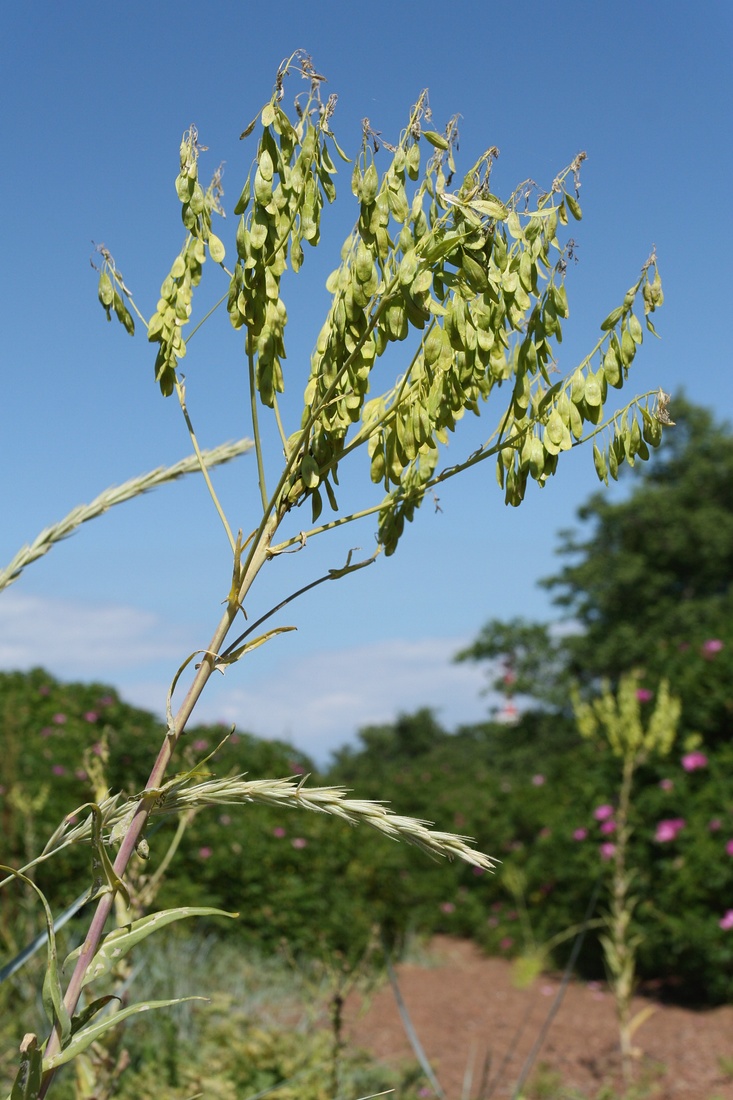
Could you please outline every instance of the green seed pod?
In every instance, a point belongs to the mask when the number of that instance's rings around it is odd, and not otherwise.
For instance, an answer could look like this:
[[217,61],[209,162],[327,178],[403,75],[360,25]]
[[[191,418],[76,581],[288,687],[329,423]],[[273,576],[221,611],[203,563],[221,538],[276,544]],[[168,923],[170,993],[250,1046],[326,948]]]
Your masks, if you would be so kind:
[[628,330],[635,344],[640,345],[643,341],[643,332],[642,327],[636,315],[631,314],[628,323]]
[[302,461],[300,471],[303,482],[307,489],[311,490],[316,489],[320,482],[320,473],[318,464],[315,459],[311,454],[305,454]]
[[103,270],[100,275],[98,287],[98,297],[100,302],[105,309],[109,309],[113,302],[114,292],[112,282],[107,272]]
[[585,386],[585,401],[588,406],[598,408],[602,407],[602,390],[600,381],[597,374],[589,373],[586,379]]
[[420,152],[418,143],[416,141],[408,150],[406,156],[406,163],[407,173],[410,179],[414,181],[418,179],[420,164]]
[[361,201],[364,206],[369,206],[375,201],[378,191],[379,183],[377,171],[373,163],[365,171],[361,184]]
[[209,250],[212,261],[216,263],[222,263],[225,257],[225,248],[222,241],[214,234],[210,232],[208,242]]
[[599,479],[607,485],[608,483],[608,469],[605,457],[596,444],[593,444],[593,459],[596,472]]

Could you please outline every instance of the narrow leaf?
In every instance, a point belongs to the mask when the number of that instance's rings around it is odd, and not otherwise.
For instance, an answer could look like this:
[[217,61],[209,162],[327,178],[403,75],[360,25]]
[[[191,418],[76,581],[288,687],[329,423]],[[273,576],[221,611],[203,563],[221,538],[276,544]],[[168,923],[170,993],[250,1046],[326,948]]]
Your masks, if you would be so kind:
[[8,1100],[37,1100],[40,1090],[42,1078],[42,1055],[37,1043],[37,1037],[30,1032],[24,1038],[20,1045],[21,1062]]
[[[88,968],[83,981],[84,986],[111,971],[128,952],[135,945],[157,930],[173,922],[195,916],[221,916],[234,919],[239,915],[210,907],[182,907],[152,914],[139,919],[131,924],[111,931],[104,939]],[[63,966],[64,970],[80,954],[81,948],[77,948],[65,959]]]
[[69,1062],[105,1033],[133,1015],[137,1015],[155,1009],[168,1007],[189,1001],[196,1000],[207,1001],[206,997],[190,996],[168,1000],[145,1002],[130,1006],[111,1017],[106,1018],[98,1023],[76,1034],[66,1046],[56,1055],[43,1061],[43,1072],[47,1071]]

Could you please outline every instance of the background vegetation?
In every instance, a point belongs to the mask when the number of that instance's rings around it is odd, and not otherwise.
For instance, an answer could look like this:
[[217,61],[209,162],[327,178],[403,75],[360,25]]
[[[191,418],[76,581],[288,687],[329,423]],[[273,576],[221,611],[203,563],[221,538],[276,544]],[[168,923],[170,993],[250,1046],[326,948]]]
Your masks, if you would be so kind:
[[[490,679],[520,711],[515,723],[505,721],[508,709],[481,724],[448,732],[428,709],[361,731],[358,745],[342,749],[316,780],[354,786],[362,797],[388,798],[406,812],[472,837],[504,861],[496,877],[468,865],[434,866],[422,853],[374,836],[366,846],[355,830],[320,816],[260,806],[200,812],[190,824],[158,899],[166,907],[201,902],[241,913],[238,922],[216,922],[216,934],[272,955],[281,947],[346,971],[358,966],[376,933],[397,949],[409,934],[445,932],[472,937],[493,954],[522,955],[579,922],[598,879],[607,875],[619,781],[618,763],[606,748],[580,739],[568,702],[573,679],[593,695],[602,677],[635,672],[642,710],[652,707],[662,675],[682,701],[681,732],[669,758],[645,764],[637,776],[632,805],[631,863],[636,869],[640,977],[663,995],[711,1005],[733,998],[733,819],[731,719],[731,560],[733,536],[733,436],[709,414],[680,400],[674,405],[678,425],[656,461],[620,502],[594,496],[580,513],[583,532],[561,536],[562,567],[548,582],[573,622],[568,632],[528,623],[490,623],[461,658],[486,661]],[[41,669],[0,675],[1,816],[9,862],[25,862],[73,805],[89,800],[95,761],[103,763],[109,788],[133,793],[145,783],[146,765],[162,734],[157,718],[125,704],[104,684],[60,684]],[[247,769],[251,777],[316,773],[313,762],[290,746],[237,731],[219,750],[219,774]],[[39,866],[37,880],[59,911],[84,888],[86,858],[73,850],[67,860]],[[39,930],[17,891],[6,890],[0,923],[4,954],[11,955]],[[222,727],[197,727],[187,732],[186,755],[191,762],[206,756],[227,733]],[[139,884],[155,871],[173,823],[150,835],[151,859],[135,871]],[[603,976],[599,941],[591,933],[579,963],[584,976]],[[560,964],[570,948],[565,942],[550,957]]]

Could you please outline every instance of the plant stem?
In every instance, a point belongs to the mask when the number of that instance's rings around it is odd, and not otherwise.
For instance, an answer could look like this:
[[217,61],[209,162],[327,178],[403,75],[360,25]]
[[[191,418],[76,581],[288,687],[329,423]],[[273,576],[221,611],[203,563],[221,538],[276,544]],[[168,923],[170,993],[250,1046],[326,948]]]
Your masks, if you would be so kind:
[[[142,795],[120,847],[114,866],[115,873],[122,878],[138,842],[142,835],[175,748],[216,664],[216,658],[239,611],[240,606],[260,569],[268,557],[268,549],[280,519],[275,514],[264,524],[240,587],[236,601],[230,600],[209,644],[187,693],[162,744]],[[71,1017],[78,1004],[86,971],[99,947],[105,926],[114,904],[114,894],[110,892],[102,897],[93,916],[84,944],[65,994],[64,1003]],[[60,1052],[60,1036],[58,1028],[53,1028],[43,1059],[50,1059]],[[55,1075],[55,1067],[45,1072],[37,1100],[43,1100]]]

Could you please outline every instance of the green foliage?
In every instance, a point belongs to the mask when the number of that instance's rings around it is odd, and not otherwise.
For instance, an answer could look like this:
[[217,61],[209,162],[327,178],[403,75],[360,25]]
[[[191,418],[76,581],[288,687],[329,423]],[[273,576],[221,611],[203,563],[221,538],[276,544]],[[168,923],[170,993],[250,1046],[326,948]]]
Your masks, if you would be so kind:
[[[624,671],[639,672],[641,690],[653,691],[659,679],[666,679],[683,702],[682,729],[687,739],[698,733],[708,745],[728,736],[731,708],[728,686],[733,675],[733,459],[733,434],[707,411],[678,396],[673,403],[676,426],[666,437],[657,460],[636,477],[630,493],[619,502],[597,493],[578,512],[586,531],[583,539],[578,532],[563,532],[559,550],[567,562],[559,573],[543,582],[573,625],[562,633],[544,624],[490,621],[460,658],[491,662],[502,658],[513,675],[508,689],[566,713],[572,681],[591,686],[605,676],[615,683]],[[507,690],[501,679],[505,669],[489,664],[492,687]]]

